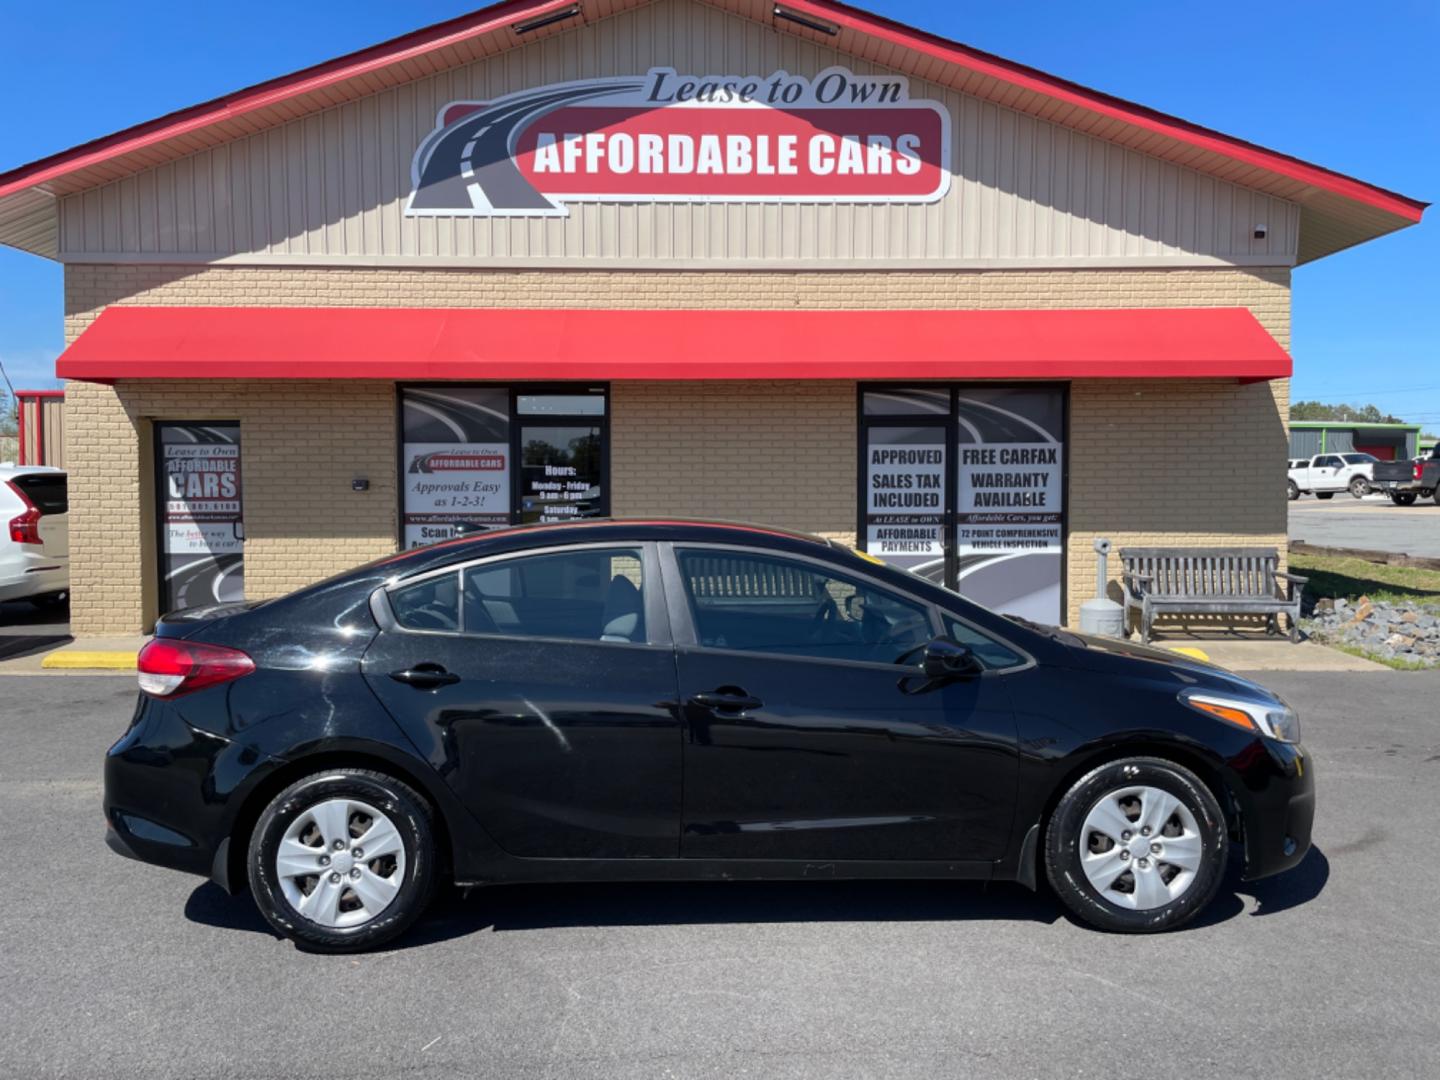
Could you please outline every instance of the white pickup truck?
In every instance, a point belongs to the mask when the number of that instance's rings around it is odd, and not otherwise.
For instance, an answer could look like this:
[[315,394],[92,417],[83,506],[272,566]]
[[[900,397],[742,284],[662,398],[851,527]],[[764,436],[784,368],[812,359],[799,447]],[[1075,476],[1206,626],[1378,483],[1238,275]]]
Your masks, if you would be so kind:
[[1292,462],[1288,471],[1287,495],[1290,500],[1298,499],[1303,494],[1312,493],[1321,499],[1330,499],[1337,492],[1346,490],[1357,499],[1369,493],[1372,485],[1372,469],[1378,459],[1367,453],[1331,453],[1318,455],[1306,461]]

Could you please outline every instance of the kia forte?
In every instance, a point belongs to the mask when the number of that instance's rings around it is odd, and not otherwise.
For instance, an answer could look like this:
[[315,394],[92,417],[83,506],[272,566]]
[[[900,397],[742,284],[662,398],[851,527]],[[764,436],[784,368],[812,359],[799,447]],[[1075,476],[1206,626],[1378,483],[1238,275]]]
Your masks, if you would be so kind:
[[1293,868],[1310,846],[1314,778],[1293,710],[1264,687],[1192,658],[1007,617],[831,541],[774,529],[713,522],[599,520],[491,531],[388,557],[279,599],[182,611],[162,619],[138,659],[140,694],[130,725],[106,756],[104,806],[109,846],[129,857],[207,877],[229,891],[247,889],[271,926],[309,950],[343,952],[378,946],[420,919],[436,888],[521,882],[912,878],[1013,881],[1050,890],[1079,921],[1114,932],[1173,930],[1196,916],[1216,894],[1232,853],[1249,880]]

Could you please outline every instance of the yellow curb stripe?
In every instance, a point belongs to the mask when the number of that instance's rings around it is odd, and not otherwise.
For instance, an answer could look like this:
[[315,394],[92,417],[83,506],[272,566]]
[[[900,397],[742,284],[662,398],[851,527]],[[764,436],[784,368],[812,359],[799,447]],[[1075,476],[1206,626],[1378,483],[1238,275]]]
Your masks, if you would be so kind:
[[46,655],[40,664],[43,669],[83,669],[134,670],[136,666],[137,653],[127,651],[104,651],[60,650]]
[[1170,646],[1168,650],[1203,661],[1208,663],[1211,662],[1209,655],[1199,648],[1193,647]]

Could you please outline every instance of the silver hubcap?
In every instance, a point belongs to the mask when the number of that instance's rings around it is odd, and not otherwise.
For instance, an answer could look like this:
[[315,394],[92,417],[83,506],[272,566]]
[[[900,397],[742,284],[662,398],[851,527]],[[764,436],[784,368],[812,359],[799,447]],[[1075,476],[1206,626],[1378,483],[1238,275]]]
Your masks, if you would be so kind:
[[1155,787],[1133,786],[1110,791],[1096,802],[1084,820],[1081,837],[1081,865],[1090,883],[1104,899],[1120,907],[1138,910],[1158,909],[1181,897],[1191,886],[1199,868],[1204,846],[1193,814],[1174,795]]
[[297,913],[322,926],[338,928],[356,927],[375,918],[394,900],[404,879],[405,853],[402,838],[390,819],[370,805],[353,799],[328,799],[307,809],[290,824],[281,840],[274,865],[284,896]]

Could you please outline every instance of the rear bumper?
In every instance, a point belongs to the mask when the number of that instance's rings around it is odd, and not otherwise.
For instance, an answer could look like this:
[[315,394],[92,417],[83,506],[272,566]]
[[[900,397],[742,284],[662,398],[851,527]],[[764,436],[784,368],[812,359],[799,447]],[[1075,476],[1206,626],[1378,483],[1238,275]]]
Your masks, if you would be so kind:
[[1255,761],[1241,773],[1244,785],[1241,797],[1244,819],[1245,855],[1244,881],[1255,880],[1283,872],[1299,864],[1309,851],[1315,810],[1315,784],[1312,760],[1301,746],[1263,740],[1254,744],[1265,759]]
[[69,587],[68,564],[63,560],[35,560],[25,568],[9,565],[0,570],[0,601],[19,600],[64,591]]
[[226,889],[233,889],[227,866],[228,839],[245,796],[282,762],[246,746],[188,726],[173,705],[143,699],[131,729],[109,751],[105,760],[103,804],[107,846],[125,857],[211,878]]

